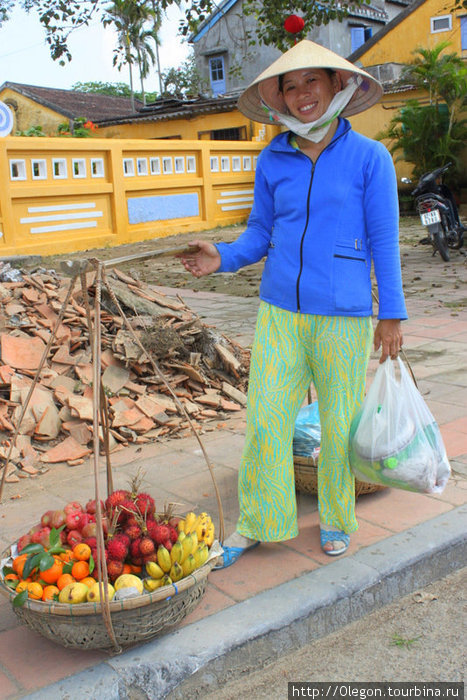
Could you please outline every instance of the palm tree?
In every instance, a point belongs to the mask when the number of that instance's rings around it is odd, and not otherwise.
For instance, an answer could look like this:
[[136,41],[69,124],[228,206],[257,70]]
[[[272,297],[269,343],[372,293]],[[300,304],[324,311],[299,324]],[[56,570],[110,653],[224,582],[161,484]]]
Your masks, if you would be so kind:
[[138,60],[133,39],[138,32],[137,27],[141,28],[143,23],[149,18],[150,14],[144,2],[137,0],[113,0],[112,4],[105,9],[106,16],[103,20],[104,25],[113,24],[117,31],[119,43],[114,56],[113,63],[120,70],[124,65],[128,65],[132,108],[134,112],[135,110],[133,76],[132,66]]
[[389,150],[394,154],[398,154],[396,160],[403,159],[414,164],[414,175],[418,177],[422,173],[453,161],[456,167],[448,173],[454,182],[462,176],[463,164],[460,155],[465,146],[467,135],[467,121],[462,114],[467,97],[467,70],[461,58],[455,53],[445,53],[450,42],[442,42],[431,49],[421,48],[416,49],[414,61],[407,66],[401,78],[428,92],[429,100],[428,106],[416,100],[410,100],[392,118],[387,129],[377,136],[389,140]]
[[131,41],[136,53],[137,62],[139,71],[141,90],[143,101],[145,104],[145,98],[144,79],[149,73],[150,68],[156,61],[156,56],[151,41],[157,43],[154,34],[154,30],[148,30],[143,28],[143,23],[134,26],[131,35]]

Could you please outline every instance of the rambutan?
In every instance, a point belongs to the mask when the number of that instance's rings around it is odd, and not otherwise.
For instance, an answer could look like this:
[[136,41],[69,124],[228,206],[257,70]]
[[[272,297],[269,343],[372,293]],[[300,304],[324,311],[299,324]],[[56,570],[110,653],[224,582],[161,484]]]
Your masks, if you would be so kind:
[[124,533],[119,533],[121,532],[114,534],[114,539],[123,543],[128,549],[131,541],[131,538],[127,535]]
[[155,541],[158,545],[165,543],[165,541],[169,540],[170,536],[170,531],[169,526],[163,523],[160,523],[157,529],[154,537]]
[[177,541],[178,537],[178,533],[177,529],[171,526],[169,526],[169,538],[173,544]]
[[107,571],[109,578],[113,581],[120,576],[123,572],[123,565],[124,567],[123,561],[110,559],[107,563]]
[[141,538],[142,532],[141,528],[138,525],[134,524],[136,525],[127,526],[125,529],[124,533],[130,540],[131,541]]
[[173,545],[170,539],[167,539],[163,544],[168,551],[170,552],[172,548]]
[[156,535],[158,532],[159,527],[159,523],[154,520],[150,519],[146,521],[146,526],[148,535],[151,539],[155,541],[156,539]]
[[128,514],[127,521],[126,519],[126,524],[127,526],[131,526],[135,525],[139,526],[140,522],[140,519],[134,515]]
[[[91,554],[96,564],[97,564],[97,547],[95,548],[91,548]],[[104,550],[104,553],[106,562],[110,561],[109,560],[109,558],[107,550]]]
[[153,540],[149,537],[143,537],[140,542],[139,547],[141,555],[144,557],[153,553],[155,548]]
[[111,560],[115,560],[123,562],[126,557],[128,553],[128,548],[123,542],[113,538],[106,543],[106,550]]
[[155,512],[155,502],[152,496],[146,493],[142,492],[136,496],[135,502],[140,512],[147,517],[153,515]]
[[126,501],[130,498],[130,494],[127,490],[119,489],[111,493],[106,500],[105,505],[106,509],[110,511],[114,510],[118,507],[125,501]]
[[125,514],[125,515],[128,519],[129,514],[135,513],[139,515],[139,512],[138,507],[135,502],[130,499],[127,499],[121,503],[120,507]]
[[135,557],[140,558],[141,558],[140,546],[141,538],[140,538],[133,540],[130,545],[130,549],[129,549],[131,558],[133,561]]

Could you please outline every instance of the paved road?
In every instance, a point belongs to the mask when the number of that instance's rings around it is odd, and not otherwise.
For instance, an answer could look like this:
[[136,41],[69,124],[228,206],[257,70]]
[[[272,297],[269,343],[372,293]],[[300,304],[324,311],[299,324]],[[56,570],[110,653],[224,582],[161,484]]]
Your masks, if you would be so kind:
[[[273,664],[243,678],[234,680],[210,694],[203,696],[203,700],[286,700],[288,681],[332,682],[397,681],[425,682],[440,681],[458,682],[465,681],[466,669],[465,625],[466,617],[466,590],[467,568],[464,568],[359,620],[340,629],[336,632],[303,647],[298,651],[284,655]],[[399,645],[394,642],[400,638]]]

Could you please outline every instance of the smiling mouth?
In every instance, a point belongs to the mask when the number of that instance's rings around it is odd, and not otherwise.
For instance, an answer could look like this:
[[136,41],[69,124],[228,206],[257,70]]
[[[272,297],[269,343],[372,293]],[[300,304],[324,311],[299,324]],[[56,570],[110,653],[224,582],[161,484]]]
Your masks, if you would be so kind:
[[307,113],[311,111],[316,107],[317,103],[315,101],[315,103],[304,105],[304,106],[299,108],[299,112],[302,113]]

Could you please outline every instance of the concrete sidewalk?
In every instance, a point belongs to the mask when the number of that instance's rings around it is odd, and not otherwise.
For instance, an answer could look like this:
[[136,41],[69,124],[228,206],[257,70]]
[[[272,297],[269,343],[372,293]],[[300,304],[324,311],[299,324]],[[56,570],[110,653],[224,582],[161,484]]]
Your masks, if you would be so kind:
[[[360,530],[352,536],[348,553],[336,560],[321,553],[316,496],[298,494],[300,536],[284,543],[261,545],[230,569],[210,573],[207,594],[191,615],[174,632],[113,657],[103,653],[66,649],[42,638],[19,623],[6,598],[0,598],[0,700],[28,697],[81,699],[198,698],[235,673],[252,668],[352,620],[461,566],[466,563],[467,479],[467,376],[464,368],[467,348],[467,317],[437,303],[410,300],[410,321],[404,324],[405,347],[421,391],[441,429],[453,471],[452,479],[442,494],[434,496],[391,490],[361,496],[356,504]],[[146,486],[160,504],[171,499],[194,509],[217,513],[213,485],[197,442],[190,437],[165,443],[127,448],[113,457],[115,487],[126,487],[127,479],[141,465],[146,471]],[[14,485],[9,485],[4,504],[0,505],[1,543],[5,548],[47,509],[62,506],[67,499],[87,500],[93,492],[93,478],[89,464],[72,468],[60,464],[38,479],[21,483],[21,498],[14,499]],[[214,421],[203,438],[222,495],[227,534],[234,529],[237,516],[237,472],[245,425],[244,411],[222,421]],[[202,319],[245,346],[251,343],[258,301],[210,293],[171,290],[183,297]],[[370,362],[369,383],[377,365],[376,357]]]

